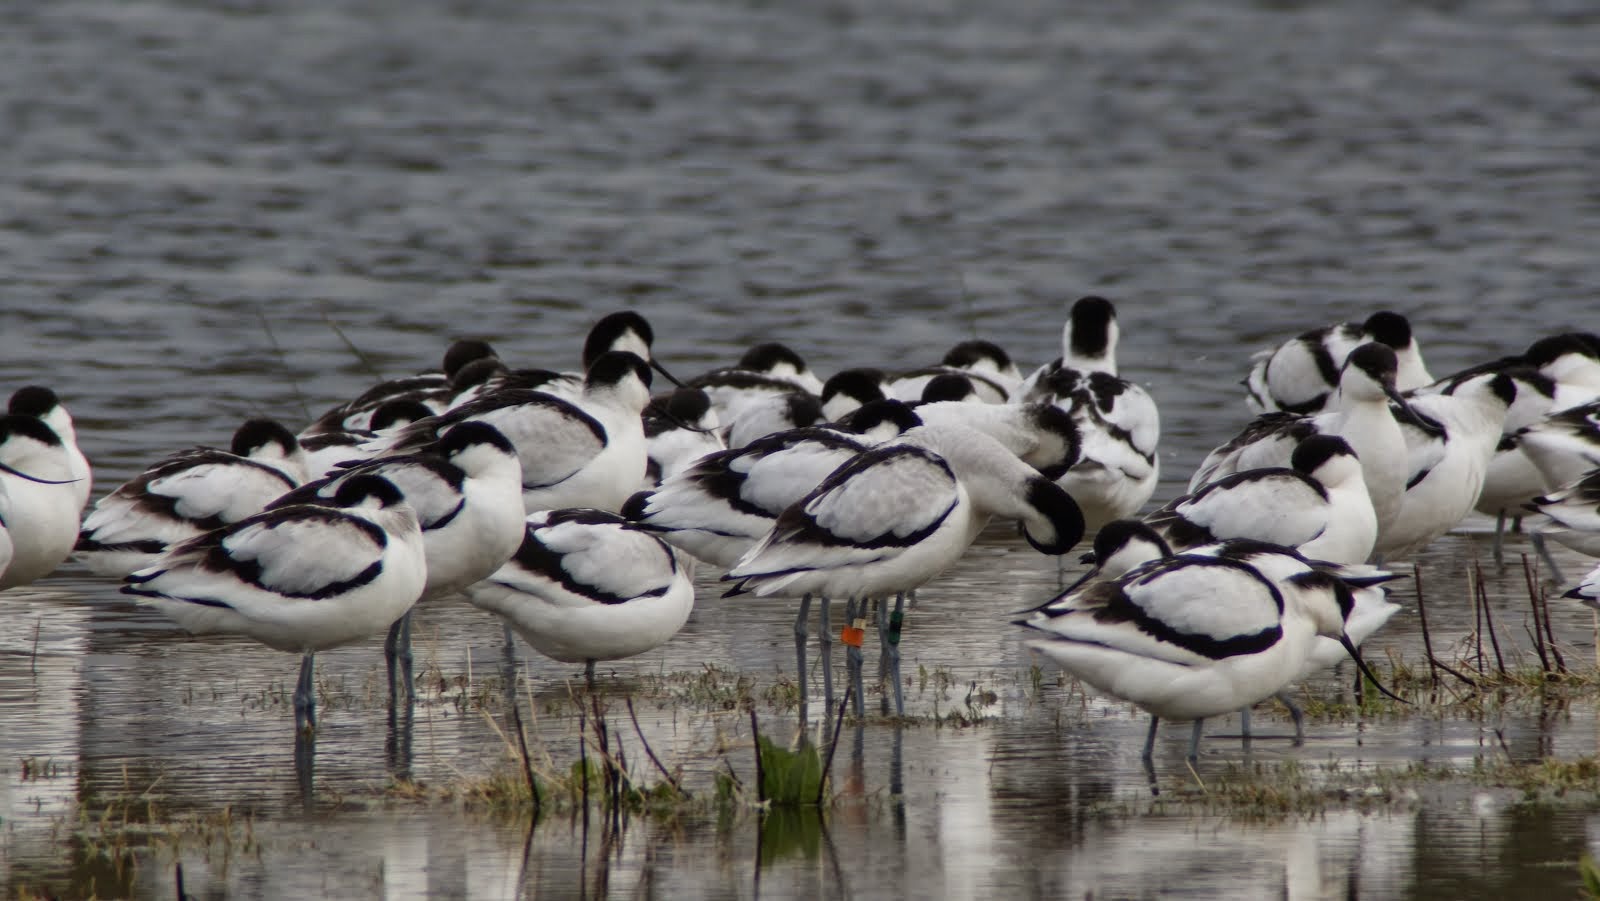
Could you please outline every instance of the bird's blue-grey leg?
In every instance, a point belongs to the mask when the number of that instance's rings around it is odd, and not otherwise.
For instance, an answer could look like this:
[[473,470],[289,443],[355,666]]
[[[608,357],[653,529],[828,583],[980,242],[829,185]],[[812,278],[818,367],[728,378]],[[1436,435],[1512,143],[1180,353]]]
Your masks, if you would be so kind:
[[314,731],[316,727],[315,714],[314,653],[304,654],[293,701],[297,731]]
[[1297,746],[1303,745],[1305,737],[1304,726],[1304,715],[1302,711],[1289,695],[1287,691],[1277,693],[1274,697],[1287,708],[1293,722],[1295,733],[1293,744]]
[[596,660],[591,658],[585,661],[585,676],[587,688],[592,692],[596,686],[595,676]]
[[311,730],[297,730],[295,741],[295,764],[297,781],[301,796],[302,809],[305,814],[312,814],[315,808],[314,799],[314,764],[316,744],[315,733]]
[[1504,566],[1503,553],[1503,538],[1506,527],[1507,513],[1504,508],[1497,512],[1496,524],[1492,546],[1492,554],[1493,560],[1497,567]]
[[862,641],[866,599],[859,600],[852,598],[847,603],[846,612],[848,636],[846,642],[847,670],[854,688],[853,711],[858,718],[864,718],[864,686],[863,661],[861,645]]
[[1142,759],[1148,762],[1153,758],[1153,749],[1156,738],[1158,726],[1160,721],[1158,716],[1152,715],[1146,741],[1142,755]]
[[904,618],[905,594],[898,594],[894,608],[888,619],[888,642],[890,666],[890,676],[893,681],[895,712],[896,716],[904,716],[903,689],[903,682],[901,674],[901,659],[900,644]]
[[503,645],[503,662],[508,671],[514,673],[516,668],[517,658],[515,643],[515,634],[509,620],[502,619]]
[[1548,548],[1543,535],[1538,530],[1532,530],[1530,534],[1530,539],[1537,553],[1543,560],[1548,570],[1548,578],[1558,584],[1565,581],[1558,565]]
[[831,633],[831,601],[827,598],[821,596],[819,616],[819,640],[823,678],[825,711],[832,711],[834,702],[833,673],[831,665],[831,657],[833,641]]
[[[879,601],[876,608],[876,624],[879,637],[880,651],[878,666],[878,680],[881,688],[885,679],[888,677],[889,663],[888,604],[886,598]],[[880,715],[887,717],[890,711],[890,700],[889,695],[886,691],[881,694],[880,709]]]
[[794,636],[796,653],[799,694],[799,701],[802,719],[805,717],[808,693],[806,672],[807,666],[807,643],[808,639],[807,622],[813,595],[805,593],[802,598],[799,611],[794,626]]
[[1251,707],[1245,707],[1240,710],[1240,725],[1242,741],[1248,746],[1251,735]]
[[412,697],[412,670],[413,660],[411,646],[411,611],[408,611],[392,624],[386,638],[385,645],[386,665],[390,682],[391,699],[399,697]]
[[399,651],[399,658],[402,681],[405,695],[408,699],[413,696],[414,686],[412,624],[412,615],[409,610],[402,618],[403,628]]
[[1198,759],[1198,750],[1203,731],[1203,718],[1197,718],[1194,722],[1188,756],[1189,762],[1196,762]]
[[386,669],[391,703],[395,700],[398,690],[397,656],[399,639],[401,632],[401,620],[397,620],[390,626],[385,638],[384,648]]

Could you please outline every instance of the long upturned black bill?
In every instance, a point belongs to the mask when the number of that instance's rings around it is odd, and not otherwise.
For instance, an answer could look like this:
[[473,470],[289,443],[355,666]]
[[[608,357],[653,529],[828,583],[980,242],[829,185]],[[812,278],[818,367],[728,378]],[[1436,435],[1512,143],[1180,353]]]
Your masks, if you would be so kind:
[[1395,694],[1384,686],[1366,665],[1357,648],[1347,635],[1341,635],[1339,640],[1349,654],[1356,663],[1363,677],[1369,681],[1384,695],[1398,702],[1409,705],[1409,702]]
[[649,360],[649,365],[669,381],[678,387],[687,387],[684,383],[667,371],[661,363],[653,357]]
[[1396,419],[1415,426],[1424,432],[1435,437],[1443,437],[1445,430],[1440,423],[1419,413],[1400,392],[1391,389],[1386,392],[1391,402]]

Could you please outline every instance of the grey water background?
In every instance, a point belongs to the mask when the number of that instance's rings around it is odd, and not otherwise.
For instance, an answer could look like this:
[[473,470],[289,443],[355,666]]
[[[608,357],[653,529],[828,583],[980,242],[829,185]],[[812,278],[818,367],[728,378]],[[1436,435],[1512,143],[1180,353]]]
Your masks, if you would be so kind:
[[[656,325],[658,355],[680,373],[731,362],[752,341],[783,339],[825,375],[848,365],[916,366],[972,335],[999,341],[1027,366],[1055,356],[1065,308],[1082,293],[1109,295],[1123,316],[1123,371],[1147,386],[1163,409],[1162,501],[1246,418],[1238,384],[1251,351],[1302,329],[1390,307],[1411,316],[1435,375],[1521,348],[1538,336],[1600,321],[1600,12],[1584,2],[828,3],[17,2],[0,5],[0,387],[50,383],[71,405],[102,494],[160,455],[197,442],[222,444],[242,417],[267,413],[296,425],[374,379],[330,323],[390,377],[434,365],[451,337],[481,335],[523,365],[572,368],[587,324],[612,309],[637,308]],[[1590,810],[1529,808],[1494,792],[1444,792],[1395,809],[1256,823],[1192,815],[1118,816],[1147,791],[1135,757],[1144,724],[1126,708],[1053,687],[1031,697],[1016,679],[1029,662],[1003,615],[1053,592],[1054,566],[997,533],[925,593],[907,628],[908,658],[998,690],[988,724],[965,730],[867,726],[850,784],[869,799],[834,818],[829,845],[758,865],[755,828],[639,827],[603,858],[564,825],[535,834],[530,893],[885,896],[1498,897],[1571,893],[1576,857],[1600,843]],[[263,691],[288,680],[293,661],[243,642],[189,640],[75,566],[0,599],[0,894],[45,886],[69,895],[169,895],[166,867],[116,875],[70,838],[73,824],[102,815],[108,796],[153,796],[174,811],[256,810],[265,852],[218,861],[188,853],[190,888],[210,897],[503,897],[519,892],[522,827],[454,809],[355,804],[387,781],[382,712],[357,704],[327,716],[315,773],[324,803],[310,815],[297,805],[286,712]],[[1588,703],[1491,722],[1425,719],[1318,725],[1304,750],[1258,741],[1256,755],[1361,768],[1492,756],[1499,728],[1516,756],[1594,754],[1596,714]],[[619,673],[692,672],[708,661],[769,681],[792,668],[787,608],[723,602],[708,581],[686,633]],[[419,709],[410,774],[435,783],[497,766],[504,747],[482,720],[436,704]],[[423,611],[428,655],[448,674],[492,657],[497,628],[463,605]],[[1470,630],[1461,572],[1486,546],[1476,527],[1419,555],[1445,634]],[[740,727],[724,717],[647,713],[652,739],[688,760]],[[377,643],[323,655],[323,678],[370,692]],[[1521,572],[1490,573],[1509,642],[1521,638]],[[1581,659],[1593,646],[1587,612],[1557,606],[1556,622]],[[1375,642],[1418,660],[1417,628],[1409,611]],[[1163,738],[1157,769],[1183,785],[1180,730]],[[965,702],[961,687],[908,699],[922,716]],[[537,690],[559,693],[568,670],[529,659]],[[1210,745],[1199,775],[1241,761],[1236,741]],[[48,758],[64,775],[39,779],[22,762]],[[573,724],[544,723],[545,738],[576,741]],[[1590,564],[1563,555],[1570,577]]]

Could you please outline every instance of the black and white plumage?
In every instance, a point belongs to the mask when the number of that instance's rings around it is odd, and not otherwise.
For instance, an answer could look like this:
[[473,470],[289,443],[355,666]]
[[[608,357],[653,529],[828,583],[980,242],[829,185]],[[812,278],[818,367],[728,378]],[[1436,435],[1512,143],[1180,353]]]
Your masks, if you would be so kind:
[[[1342,564],[1311,558],[1283,545],[1245,537],[1182,548],[1182,554],[1226,558],[1247,564],[1265,563],[1269,577],[1281,566],[1289,573],[1298,572],[1301,562],[1342,579],[1351,590],[1355,606],[1346,614],[1345,630],[1353,645],[1359,646],[1399,611],[1399,606],[1387,600],[1387,590],[1373,590],[1399,576],[1365,564]],[[1163,536],[1143,520],[1119,520],[1104,527],[1095,535],[1093,552],[1084,559],[1097,564],[1080,579],[1040,607],[1071,606],[1084,585],[1116,579],[1138,567],[1174,555]],[[1344,660],[1348,655],[1340,642],[1319,637],[1303,677]],[[1278,696],[1296,717],[1297,735],[1302,729],[1297,709],[1282,695]]]
[[1076,418],[1068,411],[1048,402],[1005,404],[973,404],[956,400],[918,404],[912,411],[921,424],[931,426],[965,426],[986,434],[1052,481],[1061,480],[1082,458],[1083,441]]
[[1597,566],[1582,579],[1579,584],[1565,593],[1564,597],[1576,599],[1586,606],[1600,610],[1600,566]]
[[980,394],[973,380],[964,375],[953,373],[941,373],[928,379],[921,392],[918,402],[923,403],[955,402],[968,403],[987,403]]
[[959,343],[944,355],[939,364],[902,373],[891,379],[886,387],[888,396],[907,402],[923,399],[929,383],[941,376],[957,376],[965,379],[971,384],[977,400],[992,404],[1006,403],[1022,380],[1021,374],[1006,352],[996,344],[981,340],[970,340]]
[[1173,555],[1173,550],[1161,533],[1143,520],[1133,519],[1121,519],[1108,523],[1095,532],[1091,551],[1082,556],[1078,562],[1092,565],[1075,582],[1068,586],[1055,598],[1036,609],[1042,609],[1076,592],[1088,584],[1115,579],[1143,564]]
[[474,339],[463,339],[452,342],[442,359],[442,371],[420,373],[416,375],[382,382],[368,389],[352,400],[329,409],[300,432],[301,437],[325,433],[372,430],[372,414],[386,402],[403,399],[425,404],[435,413],[445,410],[458,389],[451,383],[464,368],[478,361],[489,361],[498,366],[498,358],[488,342]]
[[734,366],[712,370],[689,380],[688,385],[706,390],[713,398],[714,405],[721,407],[738,406],[731,399],[733,395],[747,391],[799,391],[817,396],[823,389],[823,382],[815,375],[801,356],[786,345],[774,341],[751,346]]
[[72,455],[58,434],[42,420],[30,415],[8,414],[0,417],[0,590],[28,584],[53,572],[70,554],[76,536],[79,511]]
[[[692,556],[722,568],[730,567],[767,533],[784,510],[814,490],[825,477],[886,436],[866,436],[853,431],[813,427],[774,433],[744,446],[707,455],[683,472],[665,480],[656,490],[635,495],[624,508],[624,514]],[[879,401],[862,408],[862,412],[899,412],[901,418],[884,418],[893,434],[921,423],[899,402]],[[875,429],[880,422],[862,419],[862,429]]]
[[304,452],[295,436],[273,419],[253,419],[242,424],[234,433],[229,450],[201,446],[181,451],[161,460],[98,500],[83,522],[76,539],[76,555],[95,573],[120,577],[148,565],[177,543],[242,520],[264,509],[270,502],[305,481]]
[[1118,374],[1116,353],[1120,332],[1114,305],[1103,297],[1087,296],[1075,301],[1062,330],[1062,355],[1051,362],[1041,365],[1026,377],[1011,394],[1013,399],[1027,399],[1042,379],[1058,369],[1070,369],[1088,373],[1098,372],[1113,376]]
[[585,339],[581,354],[582,371],[555,373],[545,370],[513,370],[502,383],[501,388],[528,388],[570,399],[580,399],[587,390],[588,376],[602,357],[612,353],[630,353],[675,385],[682,385],[653,355],[655,335],[650,323],[641,315],[632,311],[619,311],[603,317],[592,326]]
[[1159,719],[1195,720],[1188,756],[1196,757],[1203,719],[1248,707],[1281,691],[1305,669],[1319,635],[1348,643],[1343,620],[1355,603],[1348,586],[1287,550],[1275,566],[1260,558],[1247,563],[1229,556],[1178,555],[1150,562],[1113,580],[1094,583],[1045,607],[1017,623],[1042,635],[1027,643],[1062,668],[1103,693],[1134,703],[1153,715],[1142,757],[1150,760]]
[[435,415],[435,411],[416,399],[404,397],[382,403],[371,413],[369,429],[346,431],[327,431],[301,437],[299,443],[304,459],[304,468],[308,478],[319,478],[344,464],[361,462],[372,458],[377,453],[371,449],[375,439],[381,439],[414,422]]
[[1592,401],[1547,416],[1542,420],[1517,432],[1519,443],[1548,486],[1552,488],[1568,484],[1584,476],[1587,472],[1600,466],[1600,401]]
[[1340,372],[1350,352],[1364,343],[1377,342],[1391,349],[1397,357],[1395,387],[1402,392],[1417,389],[1433,381],[1426,368],[1408,320],[1402,315],[1387,310],[1371,314],[1363,323],[1344,322],[1305,332],[1275,348],[1254,353],[1252,369],[1243,382],[1247,390],[1247,403],[1256,414],[1279,411],[1307,416],[1325,410],[1339,383]]
[[646,473],[640,487],[646,489],[656,486],[663,480],[679,473],[704,456],[727,448],[719,429],[720,423],[706,393],[698,388],[680,388],[668,395],[654,398],[644,411],[643,420],[647,459]]
[[1469,378],[1489,372],[1503,372],[1513,380],[1517,395],[1506,416],[1499,444],[1491,461],[1475,506],[1479,512],[1497,517],[1496,550],[1498,560],[1499,538],[1507,515],[1518,516],[1532,500],[1552,487],[1524,450],[1518,433],[1551,415],[1588,402],[1600,395],[1600,339],[1581,333],[1566,333],[1538,339],[1522,354],[1506,357],[1458,372],[1424,388],[1417,394],[1452,393]]
[[728,447],[742,447],[762,437],[779,432],[821,424],[824,420],[821,404],[815,395],[796,391],[789,391],[782,393],[764,394],[747,400],[740,404],[724,407],[720,415],[724,424],[723,436]]
[[1423,425],[1409,421],[1399,422],[1406,448],[1406,477],[1396,518],[1381,526],[1374,553],[1386,560],[1412,553],[1457,525],[1475,504],[1501,436],[1504,419],[1516,393],[1515,384],[1506,373],[1486,373],[1465,380],[1452,393],[1411,397],[1410,406]]
[[428,570],[423,597],[434,597],[463,588],[491,574],[507,560],[521,541],[524,512],[520,498],[521,472],[515,449],[499,430],[485,422],[470,420],[450,426],[434,443],[411,453],[386,456],[362,462],[296,488],[273,501],[268,510],[300,504],[326,504],[336,497],[346,482],[365,476],[380,476],[395,486],[416,515],[422,533]]
[[1024,388],[1018,399],[1026,403],[1050,403],[1068,412],[1082,441],[1078,461],[1056,480],[1079,502],[1090,529],[1133,515],[1149,500],[1159,479],[1160,463],[1157,450],[1160,434],[1159,412],[1152,398],[1143,388],[1110,372],[1083,370],[1059,366],[1039,377],[1031,388]]
[[67,455],[72,486],[80,511],[86,506],[92,490],[92,470],[89,462],[78,445],[74,420],[53,390],[45,386],[30,385],[16,390],[9,399],[7,413],[14,415],[32,416],[43,421],[59,438]]
[[1231,440],[1209,453],[1188,483],[1191,492],[1234,472],[1288,465],[1295,446],[1316,433],[1342,437],[1357,454],[1381,533],[1392,525],[1400,513],[1401,498],[1407,479],[1406,440],[1389,405],[1392,400],[1405,415],[1416,416],[1394,386],[1396,359],[1392,350],[1380,343],[1367,343],[1357,348],[1348,355],[1328,410],[1308,417],[1287,413],[1268,413],[1258,417]]
[[1377,522],[1359,460],[1344,439],[1328,435],[1313,435],[1303,440],[1291,454],[1291,468],[1270,468],[1241,471],[1207,484],[1196,493],[1180,497],[1145,517],[1145,522],[1157,532],[1172,550],[1180,552],[1197,546],[1231,538],[1249,538],[1295,548],[1308,558],[1344,564],[1361,564],[1371,555],[1377,538]]
[[[931,580],[960,558],[992,516],[1019,519],[1024,536],[1041,553],[1059,555],[1074,546],[1085,530],[1081,511],[1068,494],[987,435],[963,426],[923,426],[858,455],[828,476],[817,488],[781,513],[768,533],[722,577],[736,583],[726,594],[840,597],[855,603],[911,591]],[[883,635],[884,647],[896,688],[896,713],[903,712],[898,673],[898,643]],[[851,661],[857,684],[860,680],[859,647],[851,647]]]
[[1529,509],[1545,514],[1552,522],[1539,525],[1534,533],[1538,536],[1555,540],[1561,544],[1589,556],[1600,557],[1600,467],[1586,475],[1530,502]]
[[[500,431],[485,421],[468,420],[451,425],[435,442],[412,453],[389,455],[354,465],[322,479],[308,483],[274,501],[270,509],[305,503],[324,503],[336,496],[346,482],[366,476],[380,476],[395,486],[415,512],[421,529],[427,567],[423,598],[434,598],[463,589],[499,569],[520,544],[525,512],[521,495],[522,473],[516,450]],[[409,611],[391,626],[385,645],[385,658],[391,690],[407,696],[413,684]]]
[[[791,404],[803,403],[802,398],[815,402],[824,385],[810,370],[799,355],[781,343],[759,344],[746,352],[735,366],[712,370],[689,380],[688,385],[705,390],[720,421],[730,430],[742,419],[753,416],[766,421],[784,404],[783,397]],[[807,424],[804,420],[816,421],[822,417],[819,408],[814,415],[809,412],[794,422]],[[752,433],[753,424],[744,428],[745,441],[760,435]],[[724,436],[735,446],[731,436]]]
[[408,425],[389,438],[373,442],[371,450],[383,453],[413,449],[431,443],[449,426],[466,421],[485,421],[499,430],[515,446],[522,470],[522,496],[526,512],[575,506],[618,509],[639,484],[647,466],[641,413],[649,400],[650,368],[632,352],[612,351],[602,354],[591,367],[581,395],[570,400],[542,391],[512,389],[490,394],[435,417]]
[[961,555],[992,515],[1021,520],[1026,538],[1044,554],[1061,554],[1083,535],[1082,518],[1073,500],[991,437],[962,426],[924,426],[857,456],[832,473],[807,496],[781,513],[769,534],[738,561],[725,578],[737,583],[731,594],[750,592],[758,595],[814,593],[829,597],[873,597],[914,589],[934,578]]
[[686,622],[694,605],[694,587],[671,547],[649,532],[609,512],[590,509],[542,511],[528,516],[521,545],[511,559],[492,575],[467,589],[470,602],[503,618],[533,649],[560,662],[586,662],[592,679],[594,661],[622,659],[652,650],[672,638]]
[[865,404],[886,399],[887,376],[882,370],[869,367],[857,367],[837,372],[826,381],[820,394],[824,418],[830,421],[838,421]]
[[348,479],[328,504],[288,506],[260,513],[176,545],[153,564],[126,577],[123,591],[152,606],[193,634],[239,633],[275,649],[304,655],[295,697],[296,725],[314,728],[313,657],[316,652],[363,639],[381,631],[405,614],[421,595],[427,576],[422,537],[415,513],[392,484],[374,475]]

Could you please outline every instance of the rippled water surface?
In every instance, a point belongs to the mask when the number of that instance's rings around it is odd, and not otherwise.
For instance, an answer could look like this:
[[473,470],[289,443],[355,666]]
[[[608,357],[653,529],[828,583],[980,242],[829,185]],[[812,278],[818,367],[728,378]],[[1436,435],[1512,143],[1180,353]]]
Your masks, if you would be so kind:
[[[1600,20],[1585,3],[829,3],[21,2],[0,5],[0,387],[50,383],[72,407],[100,494],[179,446],[225,442],[238,420],[262,412],[297,424],[373,381],[434,365],[451,337],[481,335],[523,365],[574,368],[584,329],[601,314],[631,306],[655,323],[658,354],[679,372],[730,362],[754,340],[784,339],[825,375],[848,365],[918,366],[974,334],[999,341],[1027,365],[1055,356],[1066,305],[1090,291],[1115,299],[1123,320],[1122,364],[1162,405],[1164,501],[1246,416],[1238,385],[1249,351],[1302,329],[1388,307],[1410,314],[1435,374],[1510,352],[1554,330],[1600,327]],[[472,696],[498,658],[498,626],[460,603],[422,609],[417,642],[429,688],[410,723],[385,716],[378,640],[318,656],[326,710],[309,803],[293,765],[290,658],[239,640],[189,640],[75,565],[2,599],[0,660],[0,893],[171,897],[177,859],[197,897],[830,896],[1559,897],[1578,891],[1576,859],[1600,843],[1593,783],[1555,807],[1454,779],[1312,814],[1252,818],[1193,801],[1204,788],[1257,765],[1348,772],[1594,755],[1600,734],[1594,703],[1488,705],[1481,714],[1315,721],[1307,745],[1212,738],[1194,774],[1183,766],[1184,726],[1161,734],[1156,799],[1137,760],[1143,717],[1035,674],[1004,614],[1052,594],[1055,567],[998,528],[920,598],[906,632],[912,725],[847,728],[834,769],[846,794],[821,829],[739,816],[634,821],[619,841],[564,817],[539,826],[454,803],[414,803],[384,792],[394,779],[445,786],[507,767],[506,743]],[[664,649],[613,667],[611,697],[661,681],[747,677],[758,697],[793,677],[788,605],[722,600],[708,572],[690,625]],[[706,791],[719,768],[750,776],[748,721],[738,712],[657,697],[639,711],[653,747]],[[1435,643],[1450,644],[1473,629],[1463,571],[1488,545],[1480,522],[1419,554]],[[108,817],[215,820],[248,817],[251,844],[226,851],[188,836],[127,858],[87,840]],[[536,744],[560,768],[577,755],[567,667],[528,659]],[[1506,655],[1531,660],[1522,572],[1490,568],[1488,588]],[[1413,586],[1403,586],[1404,613],[1368,647],[1374,660],[1422,660]],[[1555,601],[1553,623],[1574,666],[1594,665],[1590,614]],[[763,728],[788,739],[793,715],[766,703]]]

